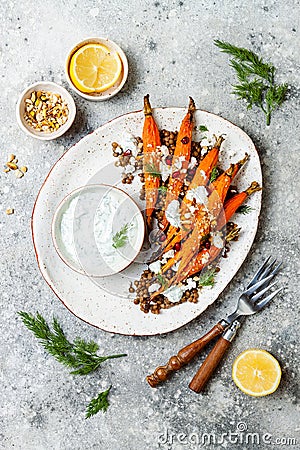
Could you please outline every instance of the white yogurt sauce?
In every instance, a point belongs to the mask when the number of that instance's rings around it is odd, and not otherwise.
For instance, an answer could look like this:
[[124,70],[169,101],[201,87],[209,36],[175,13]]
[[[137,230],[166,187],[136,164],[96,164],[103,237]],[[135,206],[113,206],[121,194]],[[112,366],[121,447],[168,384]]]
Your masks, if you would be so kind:
[[[61,217],[61,240],[64,247],[71,260],[77,265],[81,266],[81,260],[94,252],[99,256],[113,271],[119,271],[131,261],[131,257],[137,246],[137,235],[138,221],[136,216],[124,217],[124,208],[120,208],[122,200],[113,190],[106,192],[99,203],[90,202],[88,196],[78,204],[78,196],[72,199]],[[122,247],[118,248],[113,247],[114,242],[113,238],[117,232],[121,230],[128,223],[128,229],[126,233],[127,238]],[[93,228],[91,233],[85,231],[88,223]],[[93,204],[98,207],[93,209]],[[74,237],[76,235],[76,244]],[[87,241],[84,240],[87,235]]]

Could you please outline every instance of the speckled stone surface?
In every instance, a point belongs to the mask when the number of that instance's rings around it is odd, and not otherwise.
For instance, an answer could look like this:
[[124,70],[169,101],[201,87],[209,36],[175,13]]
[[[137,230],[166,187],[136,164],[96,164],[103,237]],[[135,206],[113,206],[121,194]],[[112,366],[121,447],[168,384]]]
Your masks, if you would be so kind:
[[[1,342],[0,363],[1,395],[0,418],[0,448],[27,450],[87,450],[91,449],[118,450],[220,448],[237,449],[300,448],[299,405],[299,268],[299,48],[300,13],[299,1],[196,1],[84,1],[8,1],[0,4],[1,109],[0,134],[2,164],[6,162],[7,154],[13,153],[30,169],[25,177],[17,180],[12,173],[1,173],[0,186],[1,266]],[[176,332],[151,338],[137,338],[114,335],[92,328],[70,314],[50,290],[39,273],[32,245],[30,226],[31,211],[38,191],[50,168],[66,149],[92,130],[118,115],[141,108],[142,96],[149,91],[154,106],[186,106],[188,95],[192,95],[201,108],[217,113],[242,127],[256,143],[261,157],[265,184],[262,211],[257,238],[244,265],[217,302],[196,320]],[[29,83],[43,79],[67,85],[64,74],[64,60],[68,50],[74,43],[90,35],[108,36],[122,46],[129,59],[130,71],[128,82],[121,93],[107,103],[91,103],[73,94],[79,111],[75,124],[65,136],[54,142],[42,143],[26,136],[18,129],[15,118],[15,106],[18,95]],[[188,366],[158,390],[151,389],[144,380],[147,374],[183,346],[196,338],[232,309],[242,283],[269,253],[284,259],[284,268],[277,281],[285,287],[284,292],[267,311],[247,320],[226,359],[203,395],[193,394],[187,386],[201,359]],[[226,58],[212,45],[215,38],[250,47],[272,61],[278,69],[278,79],[290,83],[290,100],[275,114],[270,128],[266,128],[262,114],[256,110],[249,111],[229,93],[233,75]],[[104,353],[127,352],[129,357],[105,363],[99,372],[84,378],[73,377],[40,347],[35,338],[24,328],[16,314],[18,310],[39,311],[48,319],[56,315],[70,339],[79,336],[96,340]],[[262,347],[278,358],[283,370],[283,378],[277,393],[261,399],[248,398],[236,388],[231,379],[231,369],[234,358],[248,347]],[[85,421],[84,412],[87,402],[109,384],[113,385],[108,412]],[[5,208],[15,208],[15,215],[5,216]]]

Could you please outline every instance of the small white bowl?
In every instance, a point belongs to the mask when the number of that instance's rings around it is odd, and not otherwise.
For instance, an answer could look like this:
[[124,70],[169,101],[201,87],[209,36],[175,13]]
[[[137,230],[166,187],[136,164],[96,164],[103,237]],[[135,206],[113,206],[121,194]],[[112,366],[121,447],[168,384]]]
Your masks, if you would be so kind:
[[[26,88],[21,94],[17,103],[16,108],[16,116],[18,124],[24,132],[32,137],[42,140],[52,140],[57,138],[63,135],[71,126],[75,118],[76,114],[76,108],[75,103],[72,97],[66,89],[59,85],[53,82],[47,82],[42,81],[33,84]],[[67,103],[69,112],[67,121],[60,127],[56,131],[52,132],[45,132],[36,130],[29,125],[26,121],[24,117],[25,109],[25,99],[29,98],[34,91],[43,91],[55,93],[59,94]]]
[[[127,79],[128,75],[128,61],[126,56],[123,50],[115,43],[107,38],[97,38],[88,38],[80,42],[76,45],[70,50],[66,59],[65,68],[65,72],[67,80],[71,88],[79,95],[84,98],[88,100],[95,101],[102,101],[107,100],[111,98],[117,94],[123,87]],[[91,43],[96,43],[101,44],[105,46],[113,51],[117,52],[121,60],[122,64],[122,69],[121,74],[119,78],[115,84],[110,88],[105,91],[97,93],[90,93],[90,94],[81,92],[73,83],[70,77],[69,72],[69,68],[71,59],[75,52],[80,48],[85,45]]]
[[[136,259],[143,245],[145,230],[144,218],[138,206],[130,196],[120,189],[113,186],[102,184],[86,185],[75,190],[66,196],[58,206],[55,212],[52,223],[52,238],[56,251],[66,265],[75,271],[94,278],[113,275],[125,269]],[[127,237],[120,247],[115,248],[113,238],[127,223],[130,230],[125,233]]]

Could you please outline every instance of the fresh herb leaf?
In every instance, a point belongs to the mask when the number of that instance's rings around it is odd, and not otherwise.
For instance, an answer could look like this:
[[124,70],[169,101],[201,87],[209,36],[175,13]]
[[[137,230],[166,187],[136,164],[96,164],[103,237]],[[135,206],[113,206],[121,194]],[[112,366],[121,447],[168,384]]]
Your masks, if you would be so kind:
[[207,125],[200,125],[199,127],[199,131],[202,133],[209,131],[207,127],[205,126]]
[[53,318],[52,331],[43,317],[37,312],[36,317],[24,311],[19,311],[18,313],[21,317],[24,324],[38,339],[45,349],[49,353],[58,361],[64,365],[73,369],[75,369],[70,374],[86,375],[94,371],[106,360],[126,356],[125,354],[106,356],[100,356],[96,353],[99,348],[98,344],[93,341],[86,341],[77,337],[73,343],[67,339],[57,319]]
[[282,104],[286,97],[288,87],[287,84],[276,84],[274,80],[275,76],[276,68],[271,64],[264,62],[263,59],[250,50],[242,47],[237,47],[227,42],[215,40],[214,43],[221,51],[230,55],[234,58],[230,60],[231,67],[235,70],[239,84],[233,85],[233,92],[238,98],[246,101],[248,110],[257,105],[264,113],[266,117],[266,124],[270,124],[272,112]]
[[112,239],[113,241],[113,242],[112,246],[117,249],[118,248],[125,246],[128,240],[128,235],[127,235],[129,228],[129,224],[125,224],[120,230],[120,231],[115,234]]
[[162,193],[166,193],[168,189],[167,188],[166,186],[160,186],[158,189],[158,191]]
[[210,178],[210,183],[214,182],[217,178],[219,175],[219,171],[216,165],[212,170]]
[[150,163],[146,163],[145,166],[145,173],[149,174],[153,177],[160,177],[161,175],[161,174],[154,164]]
[[249,213],[253,210],[255,209],[247,205],[243,205],[241,206],[237,209],[237,212],[242,214],[244,215]]
[[98,396],[90,401],[91,402],[87,405],[86,412],[86,418],[90,418],[92,416],[96,414],[101,410],[105,413],[108,408],[109,404],[108,399],[108,395],[110,391],[111,387],[111,385],[106,391],[100,392]]
[[157,281],[161,284],[162,287],[167,287],[168,285],[168,281],[164,278],[162,274],[157,274],[156,277]]
[[215,282],[215,276],[217,272],[216,269],[209,269],[211,270],[206,270],[205,272],[200,274],[198,284],[201,286],[214,286]]

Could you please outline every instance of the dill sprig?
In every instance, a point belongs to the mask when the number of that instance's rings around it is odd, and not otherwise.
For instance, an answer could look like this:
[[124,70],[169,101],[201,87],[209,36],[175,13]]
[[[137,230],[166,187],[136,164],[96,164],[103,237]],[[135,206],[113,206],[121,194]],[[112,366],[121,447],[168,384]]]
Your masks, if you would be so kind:
[[203,273],[200,274],[198,284],[201,286],[214,286],[215,282],[215,276],[217,272],[217,271],[214,267],[213,269],[207,270]]
[[255,209],[253,208],[248,205],[244,205],[240,206],[237,210],[237,213],[240,213],[244,215],[248,214],[253,210]]
[[96,398],[93,398],[87,406],[86,411],[86,418],[90,418],[92,416],[96,414],[101,410],[104,412],[108,409],[109,403],[107,398],[109,393],[112,386],[110,386],[106,391],[100,392]]
[[164,288],[168,286],[168,282],[164,276],[161,274],[159,272],[156,276],[156,278],[159,284]]
[[160,171],[158,169],[155,165],[156,164],[152,163],[148,162],[149,163],[145,163],[145,173],[149,174],[153,177],[155,177],[159,178],[161,175]]
[[115,234],[112,239],[113,242],[112,246],[117,249],[122,247],[125,246],[128,240],[128,235],[129,225],[127,222],[120,230],[120,231]]
[[233,93],[240,99],[244,99],[247,104],[247,109],[252,109],[253,106],[258,106],[264,113],[266,117],[266,123],[270,126],[271,116],[272,112],[280,106],[285,100],[288,87],[288,84],[276,84],[274,80],[275,76],[276,68],[271,64],[264,62],[262,58],[250,50],[242,47],[238,47],[226,42],[215,40],[214,43],[221,51],[234,57],[230,61],[231,67],[235,70],[239,84],[233,85]]
[[105,360],[126,356],[126,354],[113,355],[107,356],[100,356],[96,353],[99,349],[98,344],[93,341],[86,341],[80,338],[77,338],[72,342],[67,339],[63,331],[56,318],[53,318],[52,329],[54,330],[51,330],[45,319],[37,312],[35,316],[23,311],[19,311],[18,313],[21,317],[24,324],[38,339],[47,352],[53,356],[57,361],[70,368],[75,369],[69,373],[76,375],[86,375],[96,370]]

